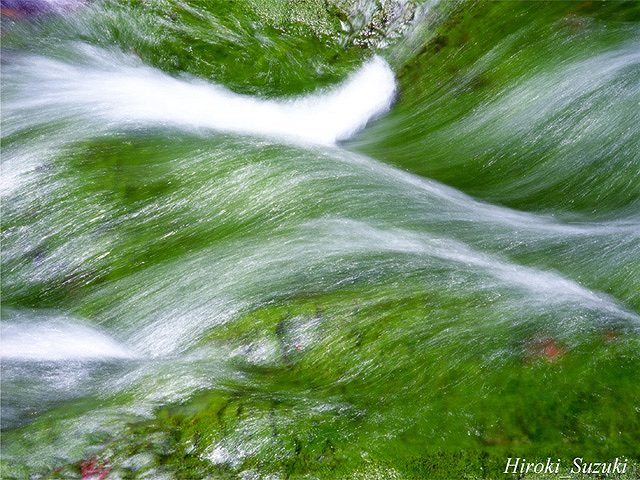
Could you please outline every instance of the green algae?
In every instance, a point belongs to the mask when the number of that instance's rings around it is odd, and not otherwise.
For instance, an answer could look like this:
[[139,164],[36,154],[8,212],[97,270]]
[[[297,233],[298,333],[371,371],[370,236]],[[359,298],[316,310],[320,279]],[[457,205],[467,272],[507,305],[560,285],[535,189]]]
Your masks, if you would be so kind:
[[[217,135],[205,138],[169,131],[140,132],[124,129],[118,133],[67,144],[35,184],[55,187],[3,207],[4,244],[24,251],[3,261],[3,306],[63,309],[127,337],[154,321],[193,310],[205,328],[177,350],[190,356],[180,368],[168,364],[123,390],[46,409],[35,421],[3,433],[3,478],[78,478],[82,461],[95,455],[123,478],[266,478],[501,478],[509,456],[611,459],[619,455],[638,460],[638,337],[631,320],[640,303],[636,236],[577,235],[553,241],[537,233],[530,239],[499,224],[450,221],[457,210],[430,211],[435,200],[402,193],[409,186],[362,174],[382,167],[323,151]],[[627,55],[637,38],[638,4],[574,2],[477,2],[458,6],[444,23],[427,32],[417,55],[399,61],[400,44],[381,51],[397,64],[400,89],[397,106],[346,146],[458,188],[476,197],[525,210],[551,212],[569,225],[635,212],[638,197],[637,142],[632,124],[637,66],[632,66],[592,103],[583,97],[534,128],[513,132],[495,114],[487,125],[473,120],[510,91],[562,68],[622,49]],[[123,3],[109,2],[61,23],[28,25],[8,38],[9,46],[20,48],[26,32],[39,34],[42,43],[77,36],[92,44],[118,47],[171,74],[186,74],[221,83],[238,92],[267,96],[301,94],[340,80],[371,53],[357,27],[343,32],[344,7],[305,2]],[[542,308],[525,294],[473,266],[423,259],[420,252],[436,248],[445,235],[496,255],[490,261],[554,271],[613,298],[615,313],[580,303],[581,297]],[[401,246],[366,250],[339,248],[341,229],[304,228],[337,218],[372,223]],[[149,400],[143,394],[169,390],[175,379],[165,372],[175,370],[178,378],[196,370],[205,379],[186,393]],[[602,146],[602,134],[589,141],[572,137],[589,117],[609,122],[618,134]],[[46,127],[2,139],[5,148],[48,134]],[[231,295],[226,315],[197,309]],[[415,236],[403,235],[411,229],[436,238],[413,252]],[[551,338],[561,354],[545,355],[543,344]],[[576,117],[573,107],[583,101],[592,108]],[[577,171],[571,166],[576,157],[589,160]],[[296,252],[299,244],[308,245],[308,257]],[[371,228],[353,233],[355,237],[372,235]],[[556,150],[565,136],[576,141]],[[612,116],[607,102],[622,113]]]
[[[353,146],[384,160],[461,189],[475,196],[524,210],[563,211],[607,215],[612,211],[624,212],[635,206],[640,195],[637,182],[629,181],[639,173],[627,170],[636,166],[637,136],[623,133],[631,121],[638,95],[634,88],[627,89],[629,96],[619,94],[638,80],[638,69],[632,65],[610,78],[598,77],[608,70],[605,52],[617,49],[630,54],[637,51],[637,24],[640,14],[637,3],[579,2],[476,2],[459,6],[434,32],[430,32],[422,49],[402,64],[399,73],[402,92],[393,113],[367,131]],[[576,87],[593,75],[590,87]],[[600,52],[603,56],[601,63],[596,60]]]
[[[624,455],[637,459],[637,438],[640,426],[636,420],[637,376],[637,338],[623,334],[612,337],[604,330],[592,332],[558,358],[548,359],[531,347],[535,337],[523,345],[516,334],[509,348],[498,358],[488,361],[505,336],[491,324],[465,348],[458,338],[448,340],[443,334],[452,327],[450,319],[436,317],[433,304],[442,305],[437,299],[408,293],[399,300],[389,284],[389,301],[379,301],[382,285],[374,291],[360,287],[265,306],[213,331],[201,341],[206,345],[253,349],[262,341],[275,345],[271,355],[248,362],[246,356],[230,360],[241,376],[212,391],[202,392],[186,402],[158,409],[151,420],[133,421],[123,432],[93,440],[95,444],[107,444],[96,453],[125,476],[169,471],[178,478],[234,478],[242,470],[295,478],[347,478],[359,470],[366,479],[379,468],[391,468],[402,478],[448,478],[459,474],[464,478],[497,478],[507,457],[546,458],[546,452],[554,452],[567,464],[574,457],[606,459]],[[145,454],[145,464],[128,470],[122,466]],[[46,435],[52,430],[36,424],[25,429]],[[110,401],[120,405],[125,399],[117,397]],[[54,411],[50,422],[60,422]],[[14,432],[17,438],[31,437]]]

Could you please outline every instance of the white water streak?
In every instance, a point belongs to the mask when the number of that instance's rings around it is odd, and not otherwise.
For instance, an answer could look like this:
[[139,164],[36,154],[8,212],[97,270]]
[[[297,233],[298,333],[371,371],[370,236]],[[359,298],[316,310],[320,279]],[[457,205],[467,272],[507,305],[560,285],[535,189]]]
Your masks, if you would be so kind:
[[306,96],[282,99],[262,99],[235,93],[221,86],[192,78],[177,78],[143,64],[137,58],[84,46],[79,47],[83,61],[58,60],[37,56],[22,57],[4,68],[3,76],[12,94],[5,102],[5,121],[14,131],[55,120],[80,120],[103,128],[105,124],[114,128],[158,125],[190,130],[213,130],[287,139],[301,143],[331,144],[349,137],[362,128],[373,118],[387,111],[393,101],[396,85],[392,70],[381,57],[373,57],[339,86]]
[[128,359],[135,358],[136,354],[103,333],[93,328],[66,320],[58,318],[51,319],[47,318],[36,322],[3,322],[1,326],[1,341],[2,349],[0,353],[0,358],[4,360],[33,361],[58,361],[81,360],[118,359]]

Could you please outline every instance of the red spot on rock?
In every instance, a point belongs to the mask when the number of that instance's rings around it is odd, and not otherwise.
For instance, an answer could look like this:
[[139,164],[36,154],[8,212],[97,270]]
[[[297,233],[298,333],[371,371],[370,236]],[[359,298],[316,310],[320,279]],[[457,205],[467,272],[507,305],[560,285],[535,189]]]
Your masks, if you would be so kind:
[[561,356],[564,352],[562,348],[558,346],[554,339],[548,339],[543,341],[542,350],[543,355],[549,360],[552,361]]
[[603,336],[606,343],[611,343],[617,340],[619,336],[619,333],[613,330],[608,330],[604,332]]
[[528,355],[530,359],[542,358],[550,362],[554,361],[561,357],[566,351],[563,347],[558,344],[554,338],[545,338],[540,340],[534,341],[529,345],[528,351]]
[[111,470],[106,464],[98,463],[98,460],[94,457],[81,463],[80,467],[81,479],[84,480],[102,480],[106,479]]
[[24,13],[18,10],[10,8],[5,8],[3,7],[0,12],[2,16],[10,18],[15,19],[23,18],[25,15]]

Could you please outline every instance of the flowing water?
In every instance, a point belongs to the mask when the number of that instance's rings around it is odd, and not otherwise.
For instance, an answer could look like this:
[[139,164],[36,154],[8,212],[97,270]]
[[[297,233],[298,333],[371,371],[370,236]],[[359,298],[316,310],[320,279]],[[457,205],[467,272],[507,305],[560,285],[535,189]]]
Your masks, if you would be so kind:
[[199,0],[99,1],[88,3],[47,0],[35,11],[4,10],[2,29],[2,478],[72,478],[108,472],[110,478],[493,478],[502,474],[507,456],[640,460],[640,4],[633,2],[456,2],[450,1],[204,2]]

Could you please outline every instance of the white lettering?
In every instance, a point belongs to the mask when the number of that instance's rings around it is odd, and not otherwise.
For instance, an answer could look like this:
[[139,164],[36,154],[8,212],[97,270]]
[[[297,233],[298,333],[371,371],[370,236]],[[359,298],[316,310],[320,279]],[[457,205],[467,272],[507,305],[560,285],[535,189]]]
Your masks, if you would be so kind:
[[[517,473],[517,468],[520,461],[520,458],[515,458],[515,462],[513,464],[511,463],[512,459],[510,456],[507,461],[507,464],[504,473]],[[509,468],[513,467],[513,472],[509,472]]]
[[581,472],[581,465],[583,461],[583,457],[577,457],[573,459],[573,465],[575,465],[571,468],[570,473],[572,473],[576,474]]

